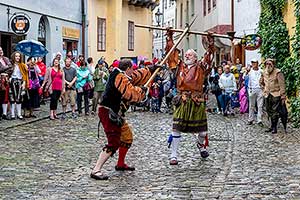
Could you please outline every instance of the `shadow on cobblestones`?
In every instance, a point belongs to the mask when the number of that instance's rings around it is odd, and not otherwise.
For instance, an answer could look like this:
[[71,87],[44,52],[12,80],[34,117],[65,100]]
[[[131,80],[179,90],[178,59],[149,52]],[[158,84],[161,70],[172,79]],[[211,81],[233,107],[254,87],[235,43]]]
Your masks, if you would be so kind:
[[89,178],[89,174],[96,161],[98,154],[106,141],[102,128],[99,141],[97,141],[97,126],[98,120],[96,116],[82,117],[75,120],[71,119],[52,121],[46,120],[5,130],[0,132],[0,167],[0,199],[127,199],[247,199],[300,199],[300,147],[298,133],[272,135],[266,133],[258,126],[245,126],[245,116],[225,118],[219,115],[209,114],[210,156],[207,160],[202,160],[197,149],[194,136],[189,134],[184,134],[180,148],[179,166],[169,166],[168,161],[169,150],[167,146],[167,137],[171,129],[171,115],[136,112],[128,114],[129,122],[133,125],[135,140],[128,156],[128,163],[134,165],[137,170],[133,172],[118,172],[114,171],[117,155],[108,162],[105,167],[107,173],[112,177],[107,181],[96,181]]

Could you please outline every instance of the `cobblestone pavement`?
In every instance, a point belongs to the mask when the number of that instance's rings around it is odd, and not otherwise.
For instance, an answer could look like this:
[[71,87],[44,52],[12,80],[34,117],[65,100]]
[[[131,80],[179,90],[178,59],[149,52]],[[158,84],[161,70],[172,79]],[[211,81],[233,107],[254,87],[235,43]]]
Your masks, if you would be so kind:
[[127,162],[135,166],[137,171],[131,172],[118,172],[114,171],[117,155],[111,159],[105,166],[105,171],[112,177],[107,181],[96,181],[89,178],[89,174],[105,141],[104,133],[100,128],[100,141],[97,140],[97,126],[98,120],[96,116],[82,117],[75,120],[71,119],[51,121],[45,120],[0,131],[0,199],[51,199],[55,200],[66,199],[70,200],[77,199],[205,199],[237,200],[241,199],[254,200],[300,199],[300,153],[299,132],[290,130],[288,134],[280,133],[276,135],[265,133],[262,128],[256,125],[250,126],[245,125],[246,116],[239,115],[225,118],[216,114],[209,114],[210,157],[203,161],[196,147],[194,135],[184,134],[180,148],[179,166],[170,166],[168,162],[169,150],[167,146],[167,136],[170,132],[171,126],[171,115],[161,113],[155,114],[148,112],[130,112],[126,115],[130,123],[134,125],[135,141],[129,153]]

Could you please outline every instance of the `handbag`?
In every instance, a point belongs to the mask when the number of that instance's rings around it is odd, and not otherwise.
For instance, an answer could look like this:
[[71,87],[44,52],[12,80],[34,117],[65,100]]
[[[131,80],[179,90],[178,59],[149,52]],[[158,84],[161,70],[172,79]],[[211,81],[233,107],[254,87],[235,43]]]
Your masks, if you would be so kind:
[[123,118],[112,110],[113,109],[109,109],[109,117],[110,121],[120,127],[122,127],[125,122],[124,118]]
[[40,86],[39,79],[31,80],[30,78],[29,83],[29,89],[36,89],[40,88]]
[[89,83],[90,82],[86,82],[83,87],[83,90],[87,91],[91,89],[91,87]]
[[35,68],[34,67],[34,71],[36,75],[36,77],[33,81],[31,78],[31,74],[29,71],[29,89],[36,89],[40,88],[40,83],[39,82],[38,75]]

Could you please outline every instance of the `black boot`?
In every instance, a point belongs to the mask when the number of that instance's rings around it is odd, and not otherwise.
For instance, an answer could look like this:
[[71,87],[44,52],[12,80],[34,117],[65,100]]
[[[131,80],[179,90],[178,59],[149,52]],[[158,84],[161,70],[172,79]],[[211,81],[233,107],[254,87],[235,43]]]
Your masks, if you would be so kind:
[[272,132],[273,128],[273,123],[271,118],[271,127],[265,130],[265,132],[269,133]]
[[277,130],[278,118],[274,119],[272,119],[272,134],[276,134],[277,132]]

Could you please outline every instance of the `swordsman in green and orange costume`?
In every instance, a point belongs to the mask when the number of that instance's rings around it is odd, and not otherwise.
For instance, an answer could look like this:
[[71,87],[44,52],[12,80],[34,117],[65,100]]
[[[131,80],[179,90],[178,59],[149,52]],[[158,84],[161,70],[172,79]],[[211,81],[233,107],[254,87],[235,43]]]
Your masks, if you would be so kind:
[[184,62],[181,61],[176,72],[177,83],[176,86],[178,94],[174,98],[173,102],[174,106],[173,121],[173,128],[172,133],[169,138],[169,143],[171,148],[170,165],[178,165],[177,157],[177,153],[181,137],[181,133],[190,133],[197,134],[197,146],[200,151],[201,157],[205,158],[209,156],[207,148],[208,146],[208,136],[207,132],[208,128],[207,124],[206,105],[203,89],[204,81],[211,69],[212,58],[214,46],[213,39],[210,35],[207,38],[209,42],[208,49],[201,61],[198,61],[197,53],[191,49],[186,52]]

